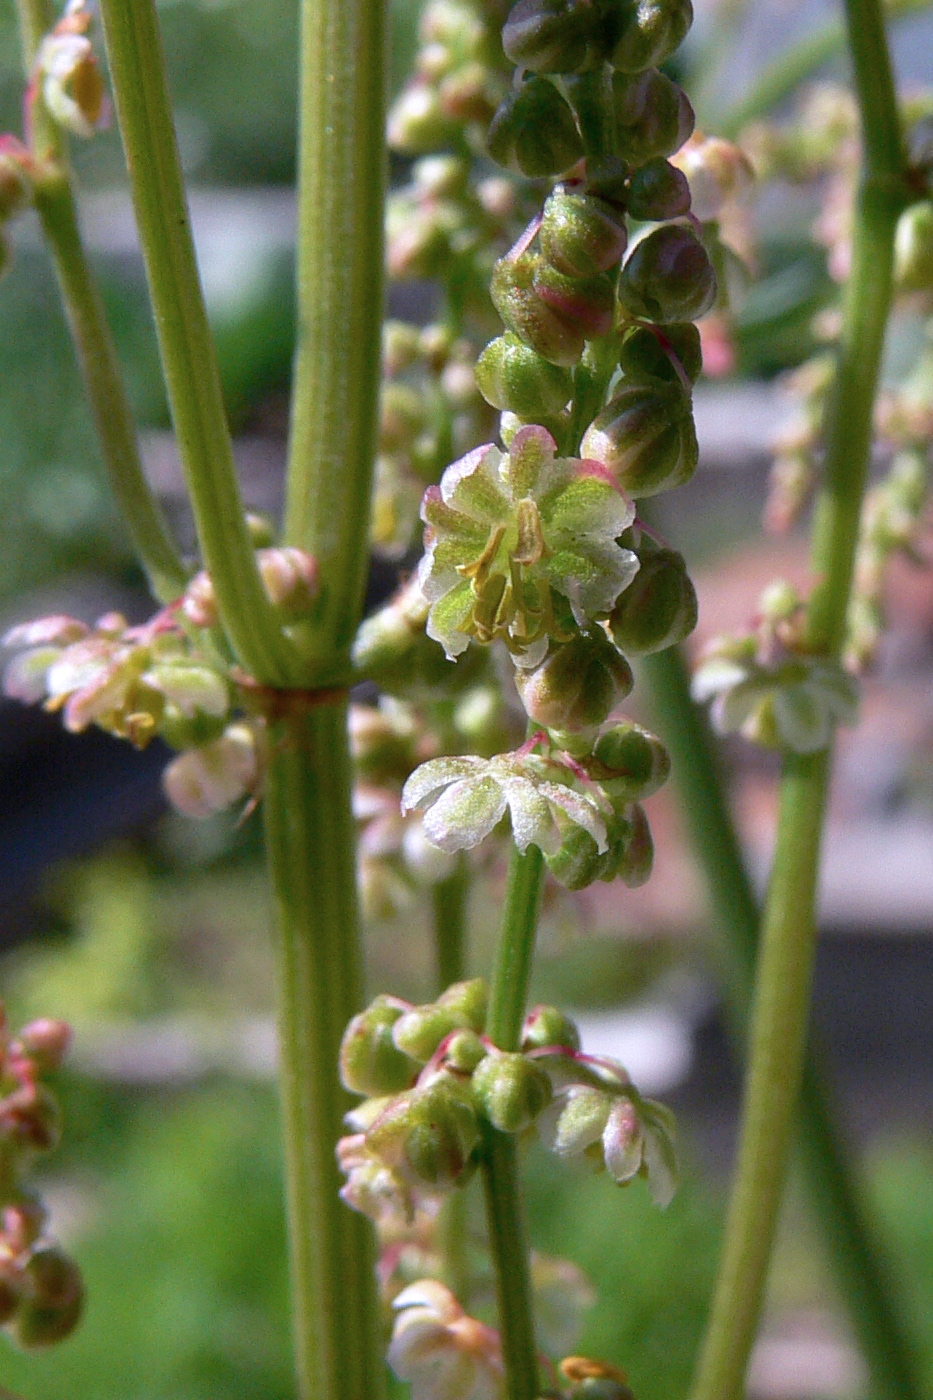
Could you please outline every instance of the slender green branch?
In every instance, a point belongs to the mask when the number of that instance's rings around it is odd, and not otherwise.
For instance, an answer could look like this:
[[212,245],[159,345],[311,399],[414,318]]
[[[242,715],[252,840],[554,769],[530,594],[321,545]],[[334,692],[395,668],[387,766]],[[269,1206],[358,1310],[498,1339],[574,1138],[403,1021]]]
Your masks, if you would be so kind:
[[276,905],[278,932],[280,1078],[285,1134],[295,1341],[300,1400],[379,1400],[383,1374],[370,1224],[337,1199],[341,1181],[333,1149],[348,1105],[335,1072],[343,1027],[361,1004],[362,978],[360,946],[346,934],[357,926],[353,823],[349,805],[350,781],[345,704],[319,705],[294,720],[273,727],[264,808],[267,846]]
[[358,622],[366,576],[368,527],[380,367],[382,296],[386,11],[384,0],[305,0],[302,6],[299,189],[297,348],[293,386],[291,435],[286,493],[286,539],[317,557],[325,584],[320,618],[309,640],[319,684],[342,682],[349,669],[349,650]]
[[[184,589],[187,575],[143,469],[132,414],[97,285],[81,237],[77,205],[61,131],[47,115],[40,94],[33,95],[32,152],[46,168],[36,190],[35,201],[43,232],[50,250],[102,456],[110,484],[153,592],[161,602],[170,602]],[[54,9],[44,0],[17,0],[24,72],[29,79],[39,43],[54,21]]]
[[216,354],[204,305],[168,97],[160,30],[153,0],[103,0],[100,7],[119,122],[124,143],[170,405],[204,559],[213,580],[222,622],[242,665],[261,682],[272,685],[298,684],[297,658],[282,631],[261,582],[243,508],[224,409]]
[[[717,767],[714,739],[705,716],[691,701],[687,668],[680,650],[673,649],[645,658],[643,665],[661,735],[671,751],[674,773],[691,841],[705,875],[715,921],[721,932],[728,1010],[737,1038],[745,1035],[755,970],[759,913]],[[800,1106],[799,1142],[814,1212],[833,1269],[872,1377],[873,1394],[888,1400],[920,1400],[922,1392],[907,1339],[891,1299],[885,1262],[877,1245],[828,1100],[812,1046],[805,1064]]]
[[[524,1209],[515,1143],[510,1136],[489,1127],[484,1140],[483,1172],[490,1246],[495,1272],[500,1327],[507,1374],[509,1400],[534,1400],[539,1388]],[[514,848],[510,858],[505,899],[485,1031],[496,1046],[509,1052],[519,1048],[524,1017],[544,871],[543,855],[536,846],[529,846],[524,855]]]
[[[747,124],[764,117],[830,60],[845,50],[846,28],[841,20],[832,19],[806,35],[767,64],[756,74],[749,90],[725,110],[717,107],[716,88],[720,72],[719,64],[701,85],[696,104],[701,125],[729,139],[735,139]],[[930,0],[891,0],[886,9],[891,20],[928,8]]]
[[[818,754],[786,757],[782,779],[776,852],[764,915],[740,1146],[719,1277],[693,1395],[695,1400],[733,1400],[740,1395],[758,1320],[785,1172],[802,1072],[815,935],[818,856],[830,774],[830,750]],[[809,633],[814,647],[837,657],[843,641],[861,504],[871,447],[872,414],[891,293],[894,230],[903,202],[903,171],[892,78],[878,0],[847,0],[846,12],[865,136],[865,159],[855,214],[852,273],[847,292],[838,360],[826,427],[826,462],[815,527],[814,561],[819,580],[809,610]]]

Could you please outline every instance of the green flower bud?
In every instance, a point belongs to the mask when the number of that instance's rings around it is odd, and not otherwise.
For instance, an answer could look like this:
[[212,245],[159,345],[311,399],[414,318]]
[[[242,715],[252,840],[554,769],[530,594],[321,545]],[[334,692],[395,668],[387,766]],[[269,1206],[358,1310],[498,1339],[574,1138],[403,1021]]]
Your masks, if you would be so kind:
[[654,848],[648,819],[642,807],[636,803],[628,809],[624,834],[619,823],[620,836],[616,840],[616,828],[610,822],[610,850],[617,851],[615,873],[630,888],[638,888],[649,880],[653,868]]
[[421,1064],[426,1064],[434,1054],[443,1039],[453,1031],[464,1026],[464,1022],[452,1009],[433,1004],[425,1004],[405,1013],[392,1025],[392,1037],[397,1049]]
[[647,654],[659,651],[683,641],[695,628],[698,615],[697,597],[682,556],[674,551],[663,549],[640,556],[641,566],[630,588],[619,597],[609,620],[610,631],[617,647],[626,653]]
[[476,381],[481,393],[488,403],[501,410],[507,410],[529,420],[559,412],[567,403],[572,393],[572,377],[568,369],[552,364],[524,343],[513,332],[493,340],[483,352],[476,365]]
[[575,72],[591,63],[599,16],[591,0],[519,0],[511,8],[502,31],[502,46],[507,57],[517,66],[538,72],[560,74]]
[[628,0],[617,23],[616,40],[610,60],[616,69],[628,73],[639,73],[661,64],[677,49],[689,30],[693,19],[693,11],[690,0],[633,0]]
[[895,285],[899,293],[908,293],[933,290],[933,203],[925,201],[913,205],[904,212],[898,221],[895,238],[895,264],[894,269]]
[[543,301],[534,286],[534,277],[540,258],[533,254],[525,253],[516,258],[502,258],[494,266],[490,289],[493,302],[507,327],[551,364],[570,367],[579,362],[584,346],[584,335],[582,329]]
[[632,672],[625,658],[610,644],[601,629],[595,628],[565,644],[551,644],[551,650],[541,663],[533,669],[516,671],[516,686],[529,717],[549,729],[575,731],[599,726],[619,701],[630,693],[633,683]]
[[524,1051],[552,1046],[560,1046],[579,1051],[581,1042],[579,1032],[574,1022],[556,1007],[545,1005],[537,1005],[526,1017],[522,1032],[521,1046]]
[[698,462],[698,448],[690,401],[679,384],[623,386],[585,432],[580,455],[604,463],[614,475],[624,492],[633,497],[650,495],[682,484],[692,476]]
[[592,756],[608,771],[597,774],[601,788],[613,798],[629,802],[643,799],[657,791],[666,781],[670,773],[671,762],[669,752],[657,737],[636,724],[626,721],[615,726],[600,737],[595,746]]
[[559,175],[574,165],[585,153],[570,105],[553,84],[545,78],[533,77],[505,97],[493,117],[487,134],[487,147],[490,155],[498,164],[531,178]]
[[487,1056],[474,1072],[472,1080],[472,1092],[479,1109],[493,1126],[503,1132],[518,1133],[528,1127],[551,1100],[552,1090],[550,1079],[543,1069],[520,1053],[494,1051]]
[[629,164],[636,167],[653,158],[670,156],[686,142],[694,129],[695,117],[687,96],[678,85],[654,68],[635,77],[615,74],[613,78],[613,104],[615,113],[618,154]]
[[478,1033],[484,1030],[487,1010],[487,989],[485,981],[480,977],[452,984],[439,996],[437,1004],[451,1011],[463,1019],[459,1022]]
[[387,142],[391,149],[404,155],[419,155],[433,152],[459,137],[458,123],[445,111],[436,88],[426,81],[406,87],[392,105],[387,117]]
[[680,377],[666,346],[670,349],[691,382],[695,382],[702,369],[702,354],[700,334],[696,326],[689,323],[667,325],[656,330],[646,326],[634,326],[624,340],[619,360],[624,379],[629,382],[657,379],[669,382],[680,381]]
[[633,218],[643,221],[652,221],[673,219],[687,214],[691,206],[691,194],[689,185],[683,172],[663,158],[656,157],[636,169],[631,176],[627,201],[627,211]]
[[33,1251],[22,1272],[24,1291],[23,1301],[8,1326],[15,1341],[24,1348],[37,1348],[61,1341],[73,1331],[80,1319],[84,1300],[84,1288],[78,1267],[59,1249],[52,1246],[42,1246]]
[[715,273],[705,248],[691,229],[678,225],[666,225],[652,231],[635,248],[623,267],[616,292],[623,310],[633,317],[662,324],[697,320],[712,308],[717,290]]
[[390,1004],[385,997],[380,996],[364,1011],[351,1020],[341,1042],[339,1060],[341,1082],[349,1091],[372,1097],[378,1097],[398,1093],[412,1085],[418,1075],[418,1064],[396,1047],[391,1030],[403,1014],[401,1008]]
[[555,879],[568,890],[577,891],[586,888],[597,880],[606,878],[607,873],[613,871],[613,859],[611,849],[600,852],[596,843],[590,835],[579,827],[570,827],[564,835],[563,841],[558,851],[546,857],[548,867]]
[[421,1183],[441,1189],[453,1184],[466,1168],[479,1136],[476,1114],[471,1102],[459,1092],[448,1077],[441,1077],[422,1088],[416,1088],[390,1106],[373,1125],[366,1137],[367,1147],[390,1162],[397,1162],[400,1169]]
[[627,232],[623,214],[606,201],[591,194],[575,193],[559,187],[553,191],[545,203],[539,237],[542,253],[552,267],[569,276],[587,278],[614,268],[621,260],[627,245]]
[[579,327],[587,339],[599,338],[611,331],[614,315],[614,290],[612,281],[605,273],[584,279],[568,276],[560,272],[541,257],[537,263],[533,278],[534,289],[542,300],[560,315]]
[[471,1074],[488,1053],[487,1049],[479,1035],[472,1030],[464,1029],[453,1033],[445,1050],[444,1061],[449,1068],[460,1073]]

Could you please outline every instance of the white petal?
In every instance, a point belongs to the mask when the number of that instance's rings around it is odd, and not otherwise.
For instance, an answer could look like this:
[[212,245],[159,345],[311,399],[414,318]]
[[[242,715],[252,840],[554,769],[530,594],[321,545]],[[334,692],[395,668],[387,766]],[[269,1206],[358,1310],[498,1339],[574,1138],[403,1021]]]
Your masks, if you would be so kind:
[[401,802],[402,811],[406,813],[424,805],[451,783],[485,769],[486,760],[473,756],[452,756],[430,760],[420,765],[408,778],[403,788]]

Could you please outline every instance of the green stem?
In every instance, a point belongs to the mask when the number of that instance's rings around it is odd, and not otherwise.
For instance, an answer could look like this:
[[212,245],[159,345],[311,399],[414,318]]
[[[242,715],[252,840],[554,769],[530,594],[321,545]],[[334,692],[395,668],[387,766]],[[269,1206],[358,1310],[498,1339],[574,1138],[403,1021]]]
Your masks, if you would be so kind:
[[[721,933],[728,1009],[737,1039],[745,1035],[755,970],[759,913],[717,767],[715,743],[704,715],[691,701],[687,668],[681,651],[672,649],[643,659],[660,732],[671,752],[674,772],[691,841],[704,873],[715,919]],[[799,1117],[799,1141],[815,1216],[823,1234],[825,1247],[872,1377],[873,1394],[888,1400],[920,1400],[921,1393],[910,1348],[891,1299],[885,1261],[880,1253],[829,1102],[823,1088],[812,1044],[804,1068]]]
[[[81,237],[76,199],[68,165],[64,139],[37,93],[32,102],[32,152],[45,167],[35,192],[36,208],[52,258],[102,456],[110,484],[153,593],[163,604],[172,601],[183,591],[188,576],[145,475],[139,451],[134,421],[100,295]],[[38,45],[54,22],[54,10],[43,0],[17,0],[24,71],[29,78]]]
[[302,11],[299,158],[299,222],[297,252],[298,338],[293,387],[285,524],[286,541],[316,555],[325,584],[321,612],[308,639],[319,684],[341,683],[349,670],[349,650],[358,622],[366,576],[368,527],[378,399],[382,299],[386,10],[385,0],[304,0]]
[[334,1152],[348,1102],[338,1083],[335,1067],[343,1028],[362,1002],[362,975],[360,946],[346,935],[357,926],[353,821],[350,808],[350,767],[346,735],[346,704],[320,704],[291,720],[272,727],[264,807],[267,847],[277,911],[280,1077],[285,1134],[295,1341],[300,1400],[378,1400],[383,1380],[371,1228],[337,1198],[341,1183]]
[[[494,1265],[500,1327],[510,1400],[534,1400],[538,1393],[538,1373],[524,1208],[515,1142],[510,1136],[489,1127],[484,1136],[483,1174],[490,1248]],[[544,870],[543,854],[536,846],[529,846],[524,854],[512,849],[497,953],[492,978],[485,1032],[497,1047],[510,1052],[519,1049],[524,1019]]]
[[[818,856],[830,774],[830,750],[818,754],[787,756],[782,779],[775,858],[764,914],[740,1145],[719,1276],[692,1400],[732,1400],[741,1394],[748,1358],[757,1327],[791,1139],[803,1064],[815,935]],[[891,294],[894,231],[903,203],[903,159],[890,64],[878,0],[847,0],[846,12],[863,125],[863,173],[855,210],[852,272],[847,290],[837,366],[826,426],[826,461],[815,523],[814,563],[819,579],[809,610],[809,634],[813,647],[837,658],[843,642],[862,498],[871,448],[872,414]]]
[[297,660],[262,585],[242,503],[224,409],[216,355],[204,305],[168,97],[160,30],[153,0],[102,0],[101,11],[116,108],[125,150],[171,410],[205,564],[212,577],[222,621],[241,664],[262,683],[277,686],[299,682]]

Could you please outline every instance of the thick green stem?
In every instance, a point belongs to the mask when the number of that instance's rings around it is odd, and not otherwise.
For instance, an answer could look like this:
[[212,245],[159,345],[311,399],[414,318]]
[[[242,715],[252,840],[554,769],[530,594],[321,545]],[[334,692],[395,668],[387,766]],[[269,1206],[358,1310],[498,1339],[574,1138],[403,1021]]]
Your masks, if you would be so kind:
[[[495,1273],[500,1328],[506,1368],[509,1400],[534,1400],[538,1393],[538,1373],[524,1208],[518,1166],[517,1148],[513,1138],[490,1127],[484,1137],[483,1171],[489,1239]],[[486,1035],[502,1050],[513,1051],[519,1049],[526,1005],[544,870],[543,855],[536,846],[529,846],[525,854],[512,850],[486,1024]]]
[[[35,193],[36,207],[53,262],[103,460],[114,495],[154,595],[164,603],[174,600],[185,587],[187,574],[144,473],[133,418],[98,288],[82,241],[77,206],[62,135],[46,111],[40,94],[35,94],[32,105],[32,152],[45,167]],[[54,9],[43,0],[17,0],[24,72],[30,76],[38,44],[54,22]]]
[[[691,841],[705,877],[715,921],[721,933],[728,1011],[737,1039],[746,1033],[758,942],[759,913],[717,767],[714,739],[704,715],[691,701],[687,669],[681,652],[672,649],[643,659],[643,671],[649,683],[659,730],[671,752],[674,773]],[[886,1400],[920,1400],[921,1391],[907,1338],[892,1301],[885,1261],[872,1235],[872,1230],[811,1048],[804,1065],[798,1134],[806,1180],[827,1253],[872,1377],[873,1394]]]
[[243,508],[224,409],[216,355],[204,305],[168,97],[160,30],[153,0],[101,0],[101,12],[116,106],[128,167],[170,405],[204,559],[213,581],[222,622],[242,666],[262,683],[277,686],[302,683],[296,656],[281,628],[261,582]]
[[287,541],[316,555],[325,584],[320,615],[308,639],[319,684],[343,681],[349,668],[349,650],[358,622],[366,575],[368,528],[380,366],[382,296],[386,10],[385,0],[305,0],[302,7],[299,190],[297,346],[293,387],[285,527]]
[[295,1343],[301,1400],[376,1400],[382,1391],[382,1365],[370,1224],[337,1199],[341,1181],[334,1153],[348,1102],[337,1081],[336,1066],[342,1031],[363,1000],[360,945],[346,934],[357,927],[353,822],[349,804],[351,779],[344,702],[317,706],[289,721],[273,726],[264,807],[267,845],[277,912],[279,988],[280,1080],[285,1131]]
[[[791,1139],[803,1065],[816,921],[816,886],[820,840],[828,793],[830,750],[814,755],[790,755],[785,761],[781,787],[776,852],[764,914],[740,1146],[719,1277],[693,1395],[694,1400],[733,1400],[741,1394],[748,1358],[757,1327]],[[903,204],[903,159],[889,59],[878,0],[847,0],[846,12],[863,124],[863,172],[855,211],[852,273],[847,292],[837,366],[826,426],[826,460],[815,525],[814,562],[818,580],[809,611],[809,634],[813,647],[837,658],[843,642],[862,497],[869,463],[873,408],[891,294],[894,229]]]

